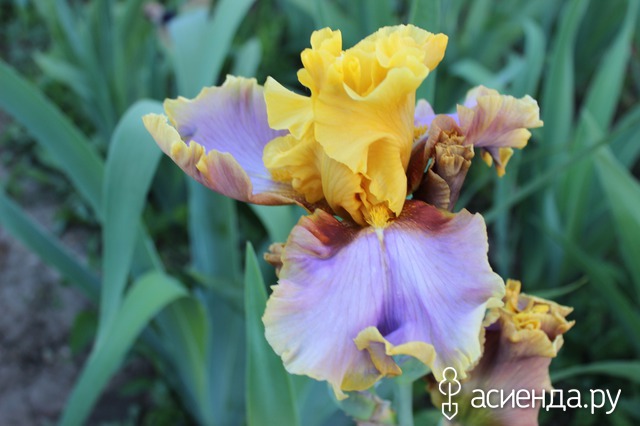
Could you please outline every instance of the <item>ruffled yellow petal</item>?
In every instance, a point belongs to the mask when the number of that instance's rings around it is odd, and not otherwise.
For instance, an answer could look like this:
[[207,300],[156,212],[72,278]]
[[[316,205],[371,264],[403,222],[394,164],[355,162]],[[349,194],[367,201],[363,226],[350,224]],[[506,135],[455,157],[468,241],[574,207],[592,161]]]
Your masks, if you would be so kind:
[[443,58],[448,40],[447,36],[443,34],[433,34],[411,25],[399,25],[401,26],[385,27],[380,29],[360,42],[354,47],[369,52],[375,52],[377,62],[384,68],[406,67],[412,70],[416,76],[423,74],[423,79],[429,71],[434,69]]
[[353,220],[360,224],[367,224],[366,219],[362,207],[364,202],[366,202],[366,196],[362,182],[363,178],[362,175],[353,173],[347,166],[332,159],[325,155],[323,155],[321,171],[322,181],[322,190],[326,197],[328,203],[337,214],[344,217],[351,216]]
[[313,117],[310,98],[296,94],[292,92],[270,77],[268,77],[265,83],[265,101],[273,107],[268,109],[268,118],[270,127],[279,130],[289,130],[292,135],[300,140],[310,127]]
[[317,94],[320,88],[316,83],[325,81],[330,66],[342,55],[342,39],[340,31],[333,31],[329,28],[325,28],[314,32],[311,37],[311,47],[304,50],[301,55],[301,58],[304,68],[298,71],[298,76],[299,80],[302,84],[310,89],[313,95]]
[[299,140],[290,134],[272,140],[265,148],[263,158],[266,168],[270,170],[274,179],[283,182],[290,182],[292,187],[298,192],[304,195],[307,202],[316,203],[324,198],[320,169],[322,158],[322,152],[316,141],[308,134]]
[[[390,218],[400,215],[407,192],[406,172],[414,139],[415,92],[425,77],[442,59],[448,38],[441,34],[435,35],[410,25],[383,28],[346,51],[342,51],[341,32],[327,29],[314,32],[311,38],[311,48],[305,50],[301,56],[304,67],[298,74],[299,81],[311,90],[311,97],[295,95],[273,81],[267,81],[265,95],[270,124],[277,129],[287,129],[295,139],[288,142],[291,147],[296,144],[309,144],[308,135],[318,144],[322,154],[316,153],[316,158],[322,158],[321,163],[290,161],[288,174],[282,174],[279,167],[285,160],[274,161],[270,156],[277,151],[282,155],[284,151],[265,149],[264,161],[277,179],[291,179],[298,174],[291,168],[319,166],[324,197],[334,210],[342,212],[363,226],[371,216],[369,210],[377,206],[387,209],[386,217]],[[334,169],[340,171],[335,176],[323,176]],[[300,191],[308,191],[311,187],[298,187]],[[306,170],[303,175],[314,174]]]
[[370,182],[368,189],[370,202],[374,205],[380,204],[384,204],[393,212],[398,216],[402,210],[406,197],[407,179],[405,170],[402,166],[404,159],[399,158],[400,153],[391,145],[382,140],[372,145],[368,158],[369,167],[366,176]]
[[536,356],[555,357],[563,343],[562,335],[574,325],[576,321],[567,321],[566,316],[574,310],[569,307],[563,306],[551,301],[521,293],[521,285],[520,281],[509,279],[506,284],[505,307],[499,310],[503,336],[508,341],[513,343],[512,352],[520,356]]

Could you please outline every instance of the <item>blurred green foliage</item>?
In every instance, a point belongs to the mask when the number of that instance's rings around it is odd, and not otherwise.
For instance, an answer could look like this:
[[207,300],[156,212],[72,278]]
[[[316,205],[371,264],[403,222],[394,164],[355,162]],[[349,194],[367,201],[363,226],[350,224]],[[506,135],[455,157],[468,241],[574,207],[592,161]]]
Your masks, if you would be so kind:
[[[429,99],[437,112],[449,112],[471,86],[482,84],[515,96],[530,95],[539,101],[545,126],[536,130],[528,148],[515,154],[503,179],[482,164],[474,163],[458,205],[483,214],[489,226],[491,263],[501,276],[522,279],[524,291],[551,297],[574,308],[575,327],[565,337],[565,346],[551,366],[557,389],[623,389],[619,408],[609,416],[588,414],[588,410],[542,412],[540,424],[638,424],[640,420],[640,266],[640,55],[639,2],[635,0],[588,1],[514,0],[507,2],[451,0],[219,0],[208,10],[199,2],[165,1],[168,20],[154,23],[145,18],[143,0],[41,1],[2,1],[0,20],[0,108],[20,124],[35,142],[21,135],[0,138],[11,155],[12,168],[34,169],[67,183],[61,189],[81,199],[90,221],[99,225],[102,244],[98,265],[81,263],[60,243],[57,236],[34,223],[20,207],[12,185],[0,185],[0,223],[86,294],[100,311],[93,348],[60,422],[74,426],[86,419],[105,384],[133,348],[154,363],[163,384],[171,388],[191,422],[208,425],[265,424],[277,413],[283,424],[351,424],[343,411],[355,417],[373,408],[368,397],[338,406],[324,384],[286,374],[264,339],[261,318],[268,284],[276,282],[272,269],[255,258],[270,242],[283,240],[302,212],[292,207],[248,207],[211,192],[189,180],[159,152],[139,121],[142,114],[160,110],[163,97],[195,96],[201,87],[219,83],[226,72],[255,77],[262,83],[267,75],[301,91],[295,75],[312,30],[326,26],[342,30],[346,47],[384,25],[409,22],[450,36],[445,59],[420,89],[419,96]],[[382,382],[376,393],[393,400],[403,425],[413,422],[405,414],[412,401],[416,424],[436,424],[440,418],[431,407],[421,380],[409,387]],[[172,424],[185,418],[156,410],[137,422]],[[84,314],[86,323],[77,324],[76,346],[95,328],[96,317]],[[23,139],[24,151],[16,150],[16,139]]]

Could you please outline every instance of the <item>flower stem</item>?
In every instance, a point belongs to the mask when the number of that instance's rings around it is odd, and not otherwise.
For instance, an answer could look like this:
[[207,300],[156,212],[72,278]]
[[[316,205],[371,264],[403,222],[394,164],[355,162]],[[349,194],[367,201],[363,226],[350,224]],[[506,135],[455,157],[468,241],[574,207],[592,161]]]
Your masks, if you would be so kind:
[[412,393],[413,389],[413,382],[411,381],[406,382],[397,380],[395,384],[394,396],[397,413],[398,423],[399,426],[414,426],[413,415],[413,406],[412,408],[413,397]]

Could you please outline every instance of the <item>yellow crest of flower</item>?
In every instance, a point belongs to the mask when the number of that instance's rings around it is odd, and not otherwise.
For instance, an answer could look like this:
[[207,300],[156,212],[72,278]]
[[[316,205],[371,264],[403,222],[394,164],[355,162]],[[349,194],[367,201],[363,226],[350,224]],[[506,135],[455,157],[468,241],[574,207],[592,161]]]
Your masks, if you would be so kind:
[[421,83],[443,58],[448,38],[442,34],[435,35],[411,25],[382,28],[346,51],[342,50],[341,33],[327,28],[314,32],[311,38],[311,48],[305,49],[301,56],[304,68],[298,71],[298,80],[312,92],[309,97],[295,94],[269,77],[265,85],[265,97],[270,127],[290,131],[287,135],[273,140],[265,147],[263,160],[275,179],[289,182],[312,203],[325,199],[337,214],[351,218],[361,225],[384,226],[389,219],[400,214],[407,195],[406,173],[414,137],[415,92]]

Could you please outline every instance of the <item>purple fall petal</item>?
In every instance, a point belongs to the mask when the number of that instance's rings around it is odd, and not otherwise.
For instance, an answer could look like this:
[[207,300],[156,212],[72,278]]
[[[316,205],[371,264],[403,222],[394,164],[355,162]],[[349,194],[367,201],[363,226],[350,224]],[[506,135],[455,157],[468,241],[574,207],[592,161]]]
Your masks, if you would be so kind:
[[288,184],[274,181],[262,161],[264,146],[275,137],[281,136],[284,132],[272,130],[268,125],[262,87],[254,80],[229,76],[221,87],[204,88],[194,100],[182,98],[164,101],[170,125],[164,115],[149,114],[143,118],[145,125],[158,144],[186,173],[213,190],[242,201],[260,204],[285,204],[299,201],[299,197]]
[[454,366],[461,374],[479,358],[481,350],[480,337],[482,320],[487,306],[498,305],[504,290],[504,283],[490,268],[487,258],[487,237],[483,218],[465,211],[452,215],[418,201],[407,201],[400,217],[383,229],[361,228],[347,222],[341,222],[322,210],[302,219],[292,232],[283,251],[279,282],[268,302],[264,318],[267,339],[283,360],[288,371],[330,382],[339,398],[344,390],[364,390],[384,375],[397,375],[401,371],[391,356],[404,354],[413,356],[429,365],[438,377],[447,366]]

